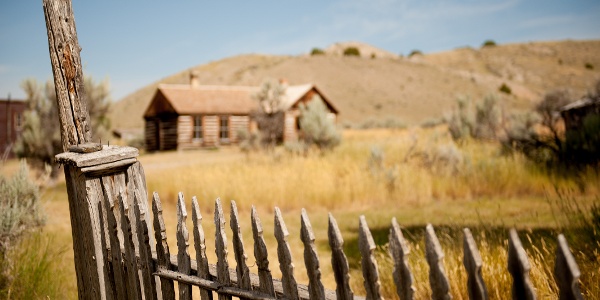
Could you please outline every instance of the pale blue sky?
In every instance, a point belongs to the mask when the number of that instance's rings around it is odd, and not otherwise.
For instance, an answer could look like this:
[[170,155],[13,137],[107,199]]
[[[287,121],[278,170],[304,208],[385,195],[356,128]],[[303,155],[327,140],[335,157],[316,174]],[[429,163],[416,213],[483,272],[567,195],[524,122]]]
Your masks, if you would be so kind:
[[[284,1],[280,0],[228,1],[179,0],[172,1],[104,0],[100,1],[74,1],[73,5],[85,74],[98,79],[109,78],[113,99],[117,100],[152,82],[190,67],[234,55],[249,53],[297,55],[308,52],[314,47],[324,48],[337,41],[362,41],[395,53],[407,54],[415,48],[430,53],[466,46],[479,47],[485,39],[492,39],[501,44],[533,41],[600,38],[600,0],[430,0],[329,0]],[[19,83],[30,76],[44,82],[52,77],[41,0],[0,0],[0,98],[4,98],[10,93],[14,99],[25,97]]]

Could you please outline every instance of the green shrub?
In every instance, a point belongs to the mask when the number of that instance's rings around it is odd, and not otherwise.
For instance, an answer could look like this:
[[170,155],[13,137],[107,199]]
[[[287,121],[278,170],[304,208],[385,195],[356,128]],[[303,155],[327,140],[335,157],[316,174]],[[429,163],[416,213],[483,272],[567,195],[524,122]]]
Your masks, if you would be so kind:
[[330,149],[340,144],[341,140],[341,135],[335,126],[334,121],[329,116],[329,112],[325,104],[320,97],[316,96],[307,105],[301,104],[300,107],[301,114],[299,120],[302,140],[308,145],[316,145],[321,150]]
[[418,50],[412,50],[409,54],[408,56],[411,57],[415,55],[423,55],[422,51]]
[[491,40],[486,40],[482,45],[482,47],[492,47],[497,45],[495,41]]
[[451,135],[454,140],[460,140],[469,137],[477,139],[495,139],[498,131],[500,130],[501,120],[501,111],[496,97],[490,95],[485,97],[482,101],[473,106],[469,98],[461,98],[457,99],[457,107],[451,115],[448,121],[449,129]]
[[594,68],[593,64],[589,63],[585,63],[585,68],[589,70],[593,70]]
[[0,256],[4,254],[11,246],[26,230],[43,225],[44,221],[44,217],[40,203],[38,187],[29,178],[29,174],[26,162],[23,159],[19,170],[12,178],[8,179],[0,175]]
[[345,56],[360,56],[360,52],[358,48],[354,47],[348,47],[344,49],[343,54]]
[[325,53],[322,49],[318,48],[313,48],[310,53],[311,56],[318,55],[324,55]]
[[5,257],[0,259],[0,299],[65,299],[67,294],[73,294],[73,291],[67,291],[65,286],[67,281],[66,274],[63,269],[61,256],[67,251],[67,247],[57,247],[52,237],[43,236],[41,233],[37,232],[23,239],[9,251]]
[[498,90],[503,93],[508,94],[510,95],[512,92],[511,88],[507,85],[504,83],[502,83],[502,84],[499,88]]

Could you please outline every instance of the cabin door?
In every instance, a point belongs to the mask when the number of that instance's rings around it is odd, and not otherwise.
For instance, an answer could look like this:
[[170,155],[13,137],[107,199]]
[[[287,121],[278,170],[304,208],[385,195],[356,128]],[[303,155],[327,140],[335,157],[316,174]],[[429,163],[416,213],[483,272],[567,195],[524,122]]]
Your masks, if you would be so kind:
[[161,132],[160,120],[159,118],[155,118],[154,121],[155,130],[155,134],[154,138],[155,140],[156,150],[160,151],[161,150],[160,130]]

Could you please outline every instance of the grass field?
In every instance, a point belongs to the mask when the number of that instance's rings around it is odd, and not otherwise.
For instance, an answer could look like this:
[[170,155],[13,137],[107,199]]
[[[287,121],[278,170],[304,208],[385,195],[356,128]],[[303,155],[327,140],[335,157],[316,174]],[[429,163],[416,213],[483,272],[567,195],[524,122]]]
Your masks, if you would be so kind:
[[[228,215],[230,199],[236,201],[242,221],[249,265],[254,265],[251,242],[250,207],[255,204],[261,218],[271,259],[271,270],[279,277],[279,269],[275,262],[276,242],[273,236],[273,207],[280,207],[290,233],[289,239],[296,267],[295,274],[298,282],[307,283],[306,273],[302,266],[303,248],[299,237],[301,208],[307,210],[315,231],[325,287],[334,289],[327,238],[327,215],[330,211],[336,218],[345,239],[345,249],[353,271],[352,283],[356,294],[363,294],[357,243],[358,216],[365,215],[378,246],[377,253],[386,299],[396,299],[391,284],[391,261],[385,251],[391,218],[396,217],[410,243],[411,253],[409,260],[415,276],[418,299],[429,299],[428,270],[423,254],[423,233],[426,223],[432,223],[436,228],[446,255],[444,263],[451,281],[451,289],[455,299],[466,299],[466,277],[462,263],[462,228],[468,226],[472,229],[484,260],[483,274],[492,299],[509,298],[511,280],[506,269],[507,228],[518,227],[532,264],[532,278],[539,297],[545,299],[558,298],[552,276],[556,232],[565,231],[582,270],[582,285],[588,299],[600,299],[600,264],[599,245],[590,245],[584,234],[595,236],[593,230],[585,226],[590,206],[599,202],[600,177],[595,169],[575,179],[548,175],[519,156],[503,156],[496,145],[469,141],[459,145],[453,143],[443,127],[428,129],[345,131],[342,146],[327,154],[312,153],[307,156],[294,156],[278,148],[272,153],[242,153],[237,148],[144,154],[139,157],[145,171],[149,193],[158,192],[162,200],[171,249],[176,249],[175,239],[176,219],[175,202],[178,191],[184,192],[188,210],[192,196],[197,196],[201,207],[208,244],[214,246],[214,226],[210,224],[214,210],[214,200],[219,196],[223,201]],[[70,298],[75,297],[76,289],[67,198],[64,180],[60,180],[53,186],[44,190],[41,196],[49,219],[43,233],[51,237],[54,245],[69,248],[60,257],[65,275],[64,289]],[[209,260],[215,262],[214,247],[208,245]],[[10,173],[12,162],[8,162],[1,171]],[[234,261],[233,251],[229,251],[231,267]]]

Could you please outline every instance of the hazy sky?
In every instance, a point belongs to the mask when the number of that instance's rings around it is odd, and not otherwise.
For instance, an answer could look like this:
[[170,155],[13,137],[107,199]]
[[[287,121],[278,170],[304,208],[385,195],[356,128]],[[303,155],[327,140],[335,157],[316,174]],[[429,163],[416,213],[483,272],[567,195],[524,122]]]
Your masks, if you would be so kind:
[[[337,41],[362,41],[398,54],[407,54],[414,49],[430,53],[465,46],[479,47],[486,39],[492,39],[501,44],[532,41],[574,39],[600,39],[600,0],[429,0],[382,0],[228,1],[179,0],[173,1],[105,0],[100,1],[74,1],[73,5],[85,74],[99,80],[109,78],[113,99],[117,100],[150,83],[187,68],[234,55],[249,53],[296,55],[309,52],[313,47],[324,48]],[[51,78],[51,68],[41,0],[0,0],[0,98],[4,98],[10,93],[14,99],[25,97],[19,83],[29,76],[43,82]]]

